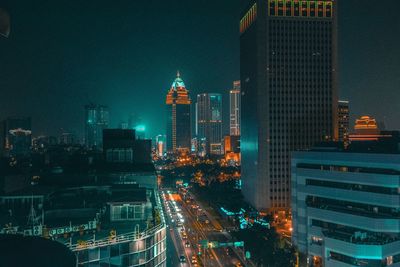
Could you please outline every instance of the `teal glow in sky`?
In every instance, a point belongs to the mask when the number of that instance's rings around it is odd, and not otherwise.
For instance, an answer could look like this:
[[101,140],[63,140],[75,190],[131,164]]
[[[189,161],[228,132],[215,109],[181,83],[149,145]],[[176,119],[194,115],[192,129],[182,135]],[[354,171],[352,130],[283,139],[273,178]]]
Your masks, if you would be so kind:
[[146,126],[144,125],[137,125],[135,128],[136,131],[141,132],[145,132],[146,130]]
[[[51,1],[26,1],[2,0],[0,5],[4,5],[11,17],[11,31],[8,39],[0,39],[0,119],[12,115],[32,116],[33,135],[49,134],[58,135],[62,129],[83,136],[85,119],[83,106],[90,102],[109,106],[111,126],[116,127],[132,113],[138,113],[146,123],[146,135],[150,136],[165,133],[165,97],[179,69],[193,100],[198,93],[211,92],[223,94],[223,120],[228,123],[228,93],[233,81],[239,79],[239,23],[241,6],[245,0],[219,1],[212,0],[194,1],[173,0],[165,1],[135,1],[127,0],[113,1],[97,0],[94,8],[92,1],[65,0]],[[363,8],[359,8],[359,0],[348,0],[340,2],[339,31],[340,95],[350,101],[351,120],[366,113],[380,120],[385,120],[388,129],[400,129],[400,93],[400,53],[398,49],[400,42],[400,34],[393,34],[393,26],[400,25],[400,18],[397,13],[400,7],[400,0],[384,0],[385,4],[378,5],[372,0],[363,0]]]

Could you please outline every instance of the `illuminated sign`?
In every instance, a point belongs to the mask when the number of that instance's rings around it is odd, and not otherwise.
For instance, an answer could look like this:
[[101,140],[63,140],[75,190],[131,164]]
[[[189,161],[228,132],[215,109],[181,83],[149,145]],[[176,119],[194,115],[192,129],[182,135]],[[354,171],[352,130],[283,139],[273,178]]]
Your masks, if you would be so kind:
[[255,21],[257,17],[257,4],[255,3],[247,12],[240,21],[240,33],[244,33]]
[[319,18],[333,18],[333,1],[311,1],[289,0],[268,0],[268,16],[287,17],[296,17]]
[[84,224],[77,226],[79,225],[63,227],[50,229],[49,231],[49,235],[51,236],[65,234],[74,232],[78,232],[82,230],[91,230],[96,229],[97,225],[97,222],[95,221],[89,221],[88,224]]

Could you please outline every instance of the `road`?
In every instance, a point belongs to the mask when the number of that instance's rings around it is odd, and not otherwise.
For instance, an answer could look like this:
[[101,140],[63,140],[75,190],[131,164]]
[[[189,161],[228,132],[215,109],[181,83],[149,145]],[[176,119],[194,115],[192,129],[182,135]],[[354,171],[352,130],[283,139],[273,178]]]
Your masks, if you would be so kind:
[[[188,193],[191,199],[201,208],[203,212],[209,220],[211,225],[214,230],[209,233],[210,237],[210,240],[214,240],[222,242],[227,242],[232,241],[232,237],[229,232],[225,231],[221,225],[214,216],[207,211],[206,207],[204,207],[194,194]],[[233,258],[236,259],[232,262],[240,262],[241,265],[246,266],[256,266],[252,262],[245,259],[244,254],[243,248],[238,248],[230,247],[224,250],[221,254],[223,258],[225,258],[227,263],[231,264],[230,260]],[[225,257],[225,253],[227,256],[229,257]]]
[[199,243],[203,240],[222,242],[228,242],[232,241],[230,235],[222,230],[222,228],[216,220],[195,201],[193,197],[190,197],[190,201],[176,201],[171,194],[177,193],[172,190],[163,190],[161,193],[163,200],[166,215],[169,226],[169,233],[168,256],[172,259],[168,259],[168,266],[214,266],[218,267],[233,266],[248,266],[243,264],[243,252],[238,256],[238,250],[229,247],[225,248],[199,248]]

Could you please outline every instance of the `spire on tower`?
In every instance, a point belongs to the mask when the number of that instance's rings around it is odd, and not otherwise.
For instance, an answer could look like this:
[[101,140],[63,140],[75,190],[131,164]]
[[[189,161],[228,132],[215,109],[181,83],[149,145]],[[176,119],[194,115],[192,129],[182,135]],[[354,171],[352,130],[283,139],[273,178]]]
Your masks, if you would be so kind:
[[177,70],[177,78],[180,78],[180,72],[181,71]]

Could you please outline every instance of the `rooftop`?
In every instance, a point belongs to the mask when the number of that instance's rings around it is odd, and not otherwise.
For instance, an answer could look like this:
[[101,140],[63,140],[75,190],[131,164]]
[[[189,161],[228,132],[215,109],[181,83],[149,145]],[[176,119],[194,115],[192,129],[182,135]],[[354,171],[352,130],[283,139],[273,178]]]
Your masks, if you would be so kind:
[[377,136],[376,140],[371,140],[351,141],[347,147],[344,146],[343,142],[331,142],[333,141],[326,142],[322,142],[314,146],[310,151],[321,152],[335,152],[358,153],[393,154],[400,154],[400,131],[381,131],[379,136]]

